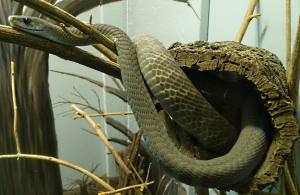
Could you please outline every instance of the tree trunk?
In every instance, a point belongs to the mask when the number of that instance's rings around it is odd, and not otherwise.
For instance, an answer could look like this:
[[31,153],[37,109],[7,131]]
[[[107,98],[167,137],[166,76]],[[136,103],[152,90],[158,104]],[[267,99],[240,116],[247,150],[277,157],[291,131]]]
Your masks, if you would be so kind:
[[[1,96],[0,107],[0,154],[12,154],[16,153],[15,141],[13,134],[13,113],[10,71],[10,60],[15,61],[15,75],[16,95],[18,110],[18,131],[22,153],[41,154],[53,156],[57,157],[57,144],[51,103],[49,91],[48,78],[48,54],[43,52],[15,45],[0,42],[0,92]],[[0,159],[0,195],[18,195],[23,194],[38,195],[42,194],[49,195],[57,195],[62,194],[62,188],[60,174],[58,165],[51,163],[37,160],[25,159]],[[7,16],[15,14],[22,14],[22,6],[12,1],[0,0],[0,24],[7,24]],[[29,15],[37,15],[37,12],[27,9],[24,14]]]

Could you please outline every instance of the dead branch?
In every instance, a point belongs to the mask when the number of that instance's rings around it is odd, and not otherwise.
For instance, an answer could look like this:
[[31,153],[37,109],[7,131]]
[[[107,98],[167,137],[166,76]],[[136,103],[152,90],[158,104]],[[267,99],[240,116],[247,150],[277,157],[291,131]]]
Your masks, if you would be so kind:
[[2,41],[17,44],[45,51],[52,54],[56,55],[64,59],[73,61],[86,66],[95,70],[97,70],[119,79],[121,78],[120,70],[120,66],[113,62],[107,61],[93,55],[88,52],[78,48],[63,45],[32,35],[17,31],[8,26],[0,25],[0,41]]
[[290,96],[292,99],[296,107],[297,103],[298,97],[298,95],[299,78],[300,70],[299,72],[300,60],[300,16],[298,19],[298,24],[296,37],[293,49],[292,56],[292,62],[290,66],[287,66],[287,80],[289,91]]
[[242,23],[238,33],[237,34],[235,40],[237,42],[241,42],[246,31],[248,27],[248,26],[252,19],[258,16],[259,15],[255,15],[255,17],[254,17],[253,13],[256,5],[258,1],[259,0],[250,0],[247,11],[245,15]]
[[16,99],[15,82],[15,65],[14,61],[11,61],[11,87],[12,91],[13,109],[13,133],[15,141],[17,152],[19,155],[21,152],[19,137],[18,130],[17,131],[18,113],[18,109]]
[[113,146],[107,139],[103,132],[100,129],[100,125],[95,122],[89,115],[82,110],[77,107],[77,106],[73,104],[73,105],[70,106],[77,112],[77,115],[79,115],[83,117],[96,131],[99,137],[104,143],[111,152],[114,157],[116,161],[119,165],[122,170],[127,174],[129,174],[131,173],[130,169],[126,166],[124,162],[121,158],[118,153]]
[[152,182],[148,182],[140,184],[133,185],[122,188],[119,189],[106,192],[102,192],[97,194],[99,195],[103,195],[114,194],[120,192],[118,193],[125,191],[135,188],[142,188],[140,189],[146,188],[144,187],[154,183],[154,181],[150,181]]
[[114,188],[104,181],[89,171],[80,167],[80,166],[75,165],[66,161],[49,156],[42,155],[26,154],[23,153],[19,154],[8,154],[0,155],[0,159],[19,158],[25,158],[39,160],[43,160],[53,162],[71,168],[80,172],[90,177],[91,178],[101,186],[108,190],[114,190]]
[[100,87],[103,87],[105,90],[107,92],[113,95],[114,95],[119,98],[125,102],[127,102],[127,99],[124,90],[122,90],[118,87],[119,88],[116,88],[109,86],[104,85],[103,82],[78,74],[71,73],[67,72],[54,70],[49,70],[56,73],[57,73],[71,76],[85,80]]

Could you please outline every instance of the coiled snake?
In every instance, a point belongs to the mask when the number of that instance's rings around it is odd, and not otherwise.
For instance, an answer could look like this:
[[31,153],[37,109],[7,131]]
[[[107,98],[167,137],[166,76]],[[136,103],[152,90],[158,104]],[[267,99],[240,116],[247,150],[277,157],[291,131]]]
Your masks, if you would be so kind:
[[[231,186],[245,181],[256,168],[263,159],[267,146],[267,141],[264,122],[266,117],[257,99],[251,95],[245,95],[241,110],[241,131],[238,131],[211,106],[184,74],[170,54],[156,39],[147,35],[142,35],[135,38],[133,43],[123,31],[113,26],[101,24],[92,25],[103,34],[114,38],[118,54],[118,62],[121,66],[122,80],[127,92],[129,102],[139,126],[142,131],[148,147],[153,156],[163,165],[167,172],[179,180],[190,185],[212,187],[222,187]],[[204,148],[213,153],[224,154],[219,157],[208,160],[199,160],[182,154],[168,136],[166,128],[159,117],[144,80],[150,89],[153,96],[159,100],[162,106],[181,127],[190,133]],[[77,36],[72,36],[58,26],[35,17],[15,16],[9,16],[10,25],[16,28],[59,43],[72,46],[93,44],[92,40],[86,39],[84,35],[73,27],[68,30]]]

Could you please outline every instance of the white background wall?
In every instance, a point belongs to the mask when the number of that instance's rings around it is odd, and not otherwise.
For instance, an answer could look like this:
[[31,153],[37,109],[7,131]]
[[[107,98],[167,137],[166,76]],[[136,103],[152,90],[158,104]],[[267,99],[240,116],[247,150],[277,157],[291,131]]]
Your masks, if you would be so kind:
[[[172,0],[125,0],[98,7],[79,16],[81,20],[89,21],[89,15],[93,15],[93,23],[106,23],[115,25],[121,28],[131,36],[141,33],[148,33],[154,35],[167,46],[176,41],[183,42],[189,42],[207,38],[211,42],[215,41],[234,40],[236,34],[239,28],[248,5],[248,1],[234,0],[228,0],[224,1],[216,0],[210,0],[210,7],[208,4],[209,0],[189,0],[201,20],[196,15],[191,8],[184,3]],[[99,163],[101,163],[95,173],[100,174],[107,173],[111,175],[117,174],[114,168],[114,163],[110,160],[110,156],[99,139],[79,129],[82,128],[90,128],[83,119],[74,121],[70,115],[65,117],[58,114],[70,109],[68,105],[54,109],[59,148],[59,154],[61,158],[72,162],[89,169]],[[251,23],[243,41],[243,43],[254,46],[260,46],[269,50],[277,54],[282,61],[285,62],[285,56],[284,11],[285,13],[284,1],[265,0],[261,0],[260,9],[262,15],[259,20],[255,20]],[[90,100],[92,104],[97,104],[97,100],[91,89],[97,90],[101,99],[101,107],[105,112],[125,111],[129,108],[119,100],[111,95],[103,92],[103,90],[79,79],[50,72],[50,89],[53,103],[60,101],[60,96],[74,100],[79,100],[75,96],[71,95],[74,86]],[[50,68],[85,75],[94,79],[98,79],[106,84],[114,86],[110,78],[103,74],[69,61],[62,60],[55,56],[51,56],[50,61]],[[296,29],[296,25],[300,10],[300,1],[292,1],[292,29],[293,41]],[[64,185],[71,182],[68,178],[81,178],[80,174],[69,169],[61,167]],[[137,129],[133,117],[118,117],[118,119],[132,129]],[[98,119],[99,123],[103,125],[103,128],[108,136],[122,136],[112,128],[106,126],[102,119]],[[267,30],[263,40],[260,40],[260,35],[266,26]],[[89,50],[97,53],[90,48],[86,48]],[[209,16],[205,14],[209,12]],[[207,25],[209,20],[209,28]]]

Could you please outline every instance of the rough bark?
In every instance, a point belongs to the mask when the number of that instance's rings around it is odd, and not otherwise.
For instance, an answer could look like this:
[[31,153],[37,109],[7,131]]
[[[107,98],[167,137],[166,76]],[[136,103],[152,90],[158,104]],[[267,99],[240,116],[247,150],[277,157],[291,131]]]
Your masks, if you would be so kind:
[[260,93],[262,101],[271,118],[273,126],[273,131],[271,137],[271,142],[265,160],[249,182],[244,186],[236,190],[255,190],[273,182],[278,178],[279,170],[283,163],[285,158],[290,152],[295,140],[299,137],[298,132],[298,125],[295,116],[295,112],[292,100],[288,95],[288,90],[285,70],[281,62],[275,55],[268,51],[263,49],[246,46],[235,42],[218,42],[214,43],[196,42],[195,43],[187,44],[176,43],[170,47],[170,51],[181,66],[189,70],[205,72],[208,71],[218,71],[235,72],[252,82]]

